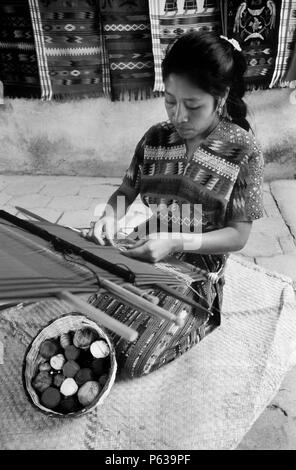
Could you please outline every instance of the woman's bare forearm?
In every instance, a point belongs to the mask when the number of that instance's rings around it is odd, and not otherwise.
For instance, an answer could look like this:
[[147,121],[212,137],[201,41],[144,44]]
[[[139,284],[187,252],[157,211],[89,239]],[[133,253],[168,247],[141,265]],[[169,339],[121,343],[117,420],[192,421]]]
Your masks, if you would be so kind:
[[180,234],[173,242],[174,249],[178,251],[197,252],[201,254],[222,254],[241,250],[246,245],[251,228],[251,223],[247,222],[243,222],[225,227],[224,228],[201,234]]
[[103,216],[109,216],[113,217],[118,223],[122,217],[124,217],[128,209],[134,200],[119,189],[112,194],[107,203],[104,210]]

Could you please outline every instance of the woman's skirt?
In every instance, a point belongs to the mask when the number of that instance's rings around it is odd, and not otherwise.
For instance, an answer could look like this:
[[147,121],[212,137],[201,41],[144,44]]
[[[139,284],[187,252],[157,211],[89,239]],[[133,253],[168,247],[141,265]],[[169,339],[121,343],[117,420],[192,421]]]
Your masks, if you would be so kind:
[[202,308],[192,307],[185,302],[169,295],[160,289],[152,288],[148,291],[159,298],[159,306],[175,314],[185,309],[188,313],[184,326],[180,327],[170,321],[159,319],[122,303],[111,294],[105,291],[99,292],[91,297],[90,303],[114,318],[136,330],[138,334],[137,340],[130,342],[113,333],[109,333],[115,347],[118,366],[118,371],[121,376],[130,378],[145,375],[155,370],[179,357],[199,342],[208,334],[220,325],[221,311],[223,295],[224,277],[223,273],[227,257],[207,255],[186,255],[185,261],[205,269],[209,272],[216,272],[220,269],[221,274],[216,282],[211,279],[201,282],[196,282],[191,285],[180,285],[177,290],[186,298],[190,298],[199,304]]

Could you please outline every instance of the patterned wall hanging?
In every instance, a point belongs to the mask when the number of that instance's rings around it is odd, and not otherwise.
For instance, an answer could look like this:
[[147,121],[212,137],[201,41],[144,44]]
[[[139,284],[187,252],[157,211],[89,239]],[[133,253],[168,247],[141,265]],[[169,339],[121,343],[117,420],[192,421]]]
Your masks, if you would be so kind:
[[[275,68],[270,87],[273,87],[277,85],[283,86],[286,80],[288,82],[296,79],[296,70],[294,74],[292,72],[293,69],[292,64],[293,50],[296,43],[296,0],[283,0],[282,5],[279,32],[279,40],[277,56]],[[291,74],[286,75],[289,65],[291,70]],[[296,63],[294,68],[296,69]]]
[[35,47],[34,38],[29,7],[27,2],[23,0],[12,0],[8,1],[1,1],[0,6],[0,79],[3,83],[6,95],[17,97],[40,97],[41,90],[39,78],[37,57]]
[[296,42],[293,54],[291,58],[291,59],[287,75],[285,77],[286,82],[291,86],[295,87],[296,85]]
[[100,15],[102,20],[107,53],[109,61],[111,83],[112,99],[124,99],[124,97],[145,98],[150,97],[153,88],[154,70],[149,12],[148,0],[99,0]]
[[191,0],[149,0],[151,25],[154,60],[155,76],[154,91],[163,93],[164,89],[161,72],[161,63],[164,57],[167,46],[177,37],[188,31],[195,30],[202,30],[217,31],[221,33],[221,18],[219,6],[217,1]]
[[37,54],[42,92],[41,99],[46,100],[53,98],[96,96],[108,94],[108,90],[103,82],[103,66],[102,41],[97,9],[95,0],[29,0]]
[[227,25],[228,33],[228,37],[233,37],[239,41],[244,52],[248,64],[248,68],[245,75],[247,89],[267,88],[271,81],[275,67],[275,62],[277,54],[278,38],[278,32],[282,0],[249,0],[245,1],[235,0],[229,0],[227,3],[227,21],[224,17],[223,23]]

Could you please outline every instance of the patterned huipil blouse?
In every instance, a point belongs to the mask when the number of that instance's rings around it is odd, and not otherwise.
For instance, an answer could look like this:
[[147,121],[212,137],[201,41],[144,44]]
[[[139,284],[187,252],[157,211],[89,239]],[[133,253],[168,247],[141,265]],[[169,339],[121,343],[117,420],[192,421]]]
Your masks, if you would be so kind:
[[[149,129],[137,145],[132,161],[124,176],[120,191],[134,199],[139,193],[143,202],[157,212],[157,208],[168,206],[167,218],[169,222],[179,206],[178,217],[182,216],[182,204],[202,206],[202,218],[195,217],[197,211],[192,211],[192,220],[187,221],[188,211],[182,222],[188,226],[196,223],[201,225],[197,231],[203,233],[223,228],[230,222],[252,221],[263,216],[263,175],[264,163],[262,154],[256,143],[253,135],[227,119],[222,118],[218,125],[198,147],[191,158],[187,159],[185,142],[179,135],[172,124],[165,122],[156,125]],[[176,255],[183,260],[210,272],[222,272],[218,280],[211,278],[205,283],[196,283],[194,299],[211,312],[211,316],[195,315],[193,307],[183,328],[176,329],[175,325],[152,318],[143,313],[134,322],[130,312],[119,313],[117,318],[142,332],[135,345],[114,337],[119,367],[130,377],[146,374],[173,360],[195,344],[220,323],[224,280],[224,268],[228,255],[201,255],[197,253],[184,252]],[[184,307],[180,301],[176,306],[168,296],[162,296],[162,306],[175,312]],[[183,290],[185,295],[192,295],[192,290]],[[101,309],[102,299],[97,299]]]

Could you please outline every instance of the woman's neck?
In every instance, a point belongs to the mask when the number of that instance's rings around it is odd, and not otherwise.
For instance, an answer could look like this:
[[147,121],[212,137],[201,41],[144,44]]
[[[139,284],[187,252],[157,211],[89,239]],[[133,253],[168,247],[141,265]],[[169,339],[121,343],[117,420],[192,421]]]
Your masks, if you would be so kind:
[[187,139],[185,142],[187,153],[187,155],[191,156],[203,141],[215,130],[220,122],[220,120],[217,116],[213,121],[211,125],[202,133],[198,135],[191,139]]

